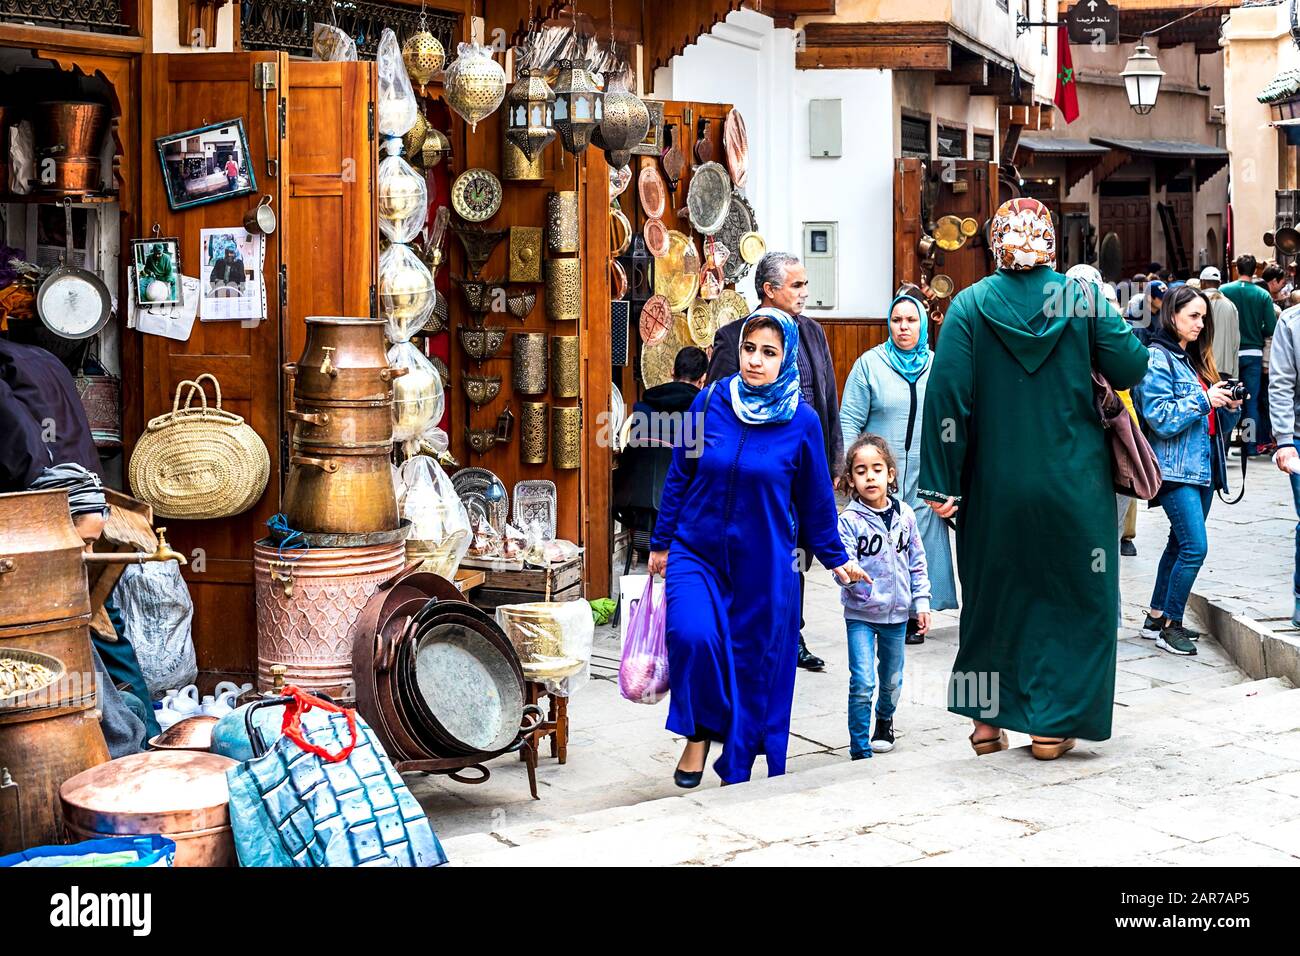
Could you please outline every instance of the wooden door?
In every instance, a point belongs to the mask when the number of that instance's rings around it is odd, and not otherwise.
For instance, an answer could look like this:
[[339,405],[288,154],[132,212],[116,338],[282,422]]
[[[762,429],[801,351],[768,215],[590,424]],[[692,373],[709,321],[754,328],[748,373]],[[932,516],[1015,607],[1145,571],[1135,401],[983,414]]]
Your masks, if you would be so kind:
[[1130,183],[1103,184],[1099,205],[1100,234],[1103,238],[1113,231],[1119,238],[1122,257],[1121,275],[1127,279],[1139,271],[1145,272],[1151,260],[1151,207],[1148,181]]
[[[200,671],[247,674],[255,669],[256,654],[252,543],[266,535],[265,521],[279,510],[282,466],[279,419],[280,335],[278,286],[280,242],[266,241],[262,277],[267,289],[267,315],[262,323],[196,321],[188,342],[143,335],[142,389],[145,419],[170,410],[177,383],[209,371],[220,381],[225,408],[244,417],[264,441],[270,454],[271,473],[265,494],[251,510],[231,518],[202,521],[165,521],[173,546],[191,560],[183,572],[194,603],[192,630]],[[146,55],[143,74],[142,140],[147,161],[142,170],[142,223],[159,223],[161,235],[180,237],[183,273],[199,276],[201,228],[240,227],[244,213],[266,193],[278,215],[282,210],[282,178],[269,177],[267,159],[281,157],[278,113],[282,87],[269,92],[266,104],[252,83],[255,63],[273,63],[281,80],[288,57],[281,53]],[[157,138],[224,120],[242,118],[258,193],[218,201],[178,211],[170,210],[155,144]]]
[[941,216],[952,215],[963,219],[973,218],[982,229],[957,250],[937,253],[935,274],[947,274],[953,281],[955,294],[992,273],[991,263],[982,228],[995,211],[997,165],[983,160],[953,160],[936,164],[938,177],[933,214],[936,220]]
[[[374,63],[290,61],[287,70],[286,149],[281,171],[285,186],[281,243],[284,249],[287,294],[282,333],[284,361],[297,361],[305,345],[306,316],[372,316],[374,278],[377,273],[378,232],[373,197],[376,168],[376,150],[372,112],[375,69]],[[285,443],[291,431],[286,422],[283,434]]]

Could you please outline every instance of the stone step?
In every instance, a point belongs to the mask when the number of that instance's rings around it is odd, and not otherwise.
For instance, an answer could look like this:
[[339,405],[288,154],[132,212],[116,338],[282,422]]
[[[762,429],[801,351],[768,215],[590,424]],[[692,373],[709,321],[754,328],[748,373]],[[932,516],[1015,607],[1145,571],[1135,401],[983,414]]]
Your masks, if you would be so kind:
[[1152,688],[1119,695],[1116,702],[1115,717],[1116,724],[1121,726],[1137,718],[1146,718],[1152,715],[1169,715],[1178,714],[1190,709],[1229,705],[1248,698],[1283,693],[1294,688],[1287,678],[1270,678],[1256,681],[1245,680],[1228,686],[1206,686],[1195,681]]
[[[1105,863],[1132,859],[1134,855],[1184,852],[1188,841],[1238,837],[1245,827],[1266,828],[1300,782],[1300,690],[1262,687],[1172,715],[1154,714],[1103,743],[1081,742],[1075,752],[1056,762],[1036,761],[1023,746],[979,759],[969,752],[917,765],[893,761],[893,754],[868,761],[844,762],[732,787],[708,786],[682,795],[545,822],[445,840],[448,856],[456,865],[582,865],[594,862],[641,865],[828,862],[888,863],[971,862]],[[1251,842],[1253,857],[1286,856],[1290,847]],[[1230,797],[1250,812],[1230,813],[1216,803]],[[1093,841],[1085,826],[1106,836]],[[1187,836],[1169,835],[1182,827]]]

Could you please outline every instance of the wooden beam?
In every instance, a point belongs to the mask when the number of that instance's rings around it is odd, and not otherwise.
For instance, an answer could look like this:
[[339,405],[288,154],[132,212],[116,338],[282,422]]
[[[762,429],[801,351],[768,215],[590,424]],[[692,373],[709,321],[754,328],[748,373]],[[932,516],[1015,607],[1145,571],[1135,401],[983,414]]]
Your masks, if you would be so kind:
[[746,3],[746,5],[774,19],[778,27],[791,28],[801,16],[828,16],[836,14],[836,0],[767,0],[761,3]]
[[800,69],[835,68],[868,68],[948,72],[953,68],[952,41],[948,24],[924,22],[886,23],[853,23],[815,22],[807,25],[801,35],[796,54],[796,67]]
[[1132,154],[1124,150],[1112,147],[1097,165],[1094,170],[1094,186],[1099,184],[1133,160]]
[[981,57],[957,59],[949,71],[935,74],[935,84],[942,86],[960,86],[983,87],[989,83],[989,66],[988,61]]
[[123,36],[85,31],[58,29],[10,23],[0,24],[0,46],[33,47],[62,52],[93,52],[100,55],[125,57],[146,52],[147,39],[136,36]]

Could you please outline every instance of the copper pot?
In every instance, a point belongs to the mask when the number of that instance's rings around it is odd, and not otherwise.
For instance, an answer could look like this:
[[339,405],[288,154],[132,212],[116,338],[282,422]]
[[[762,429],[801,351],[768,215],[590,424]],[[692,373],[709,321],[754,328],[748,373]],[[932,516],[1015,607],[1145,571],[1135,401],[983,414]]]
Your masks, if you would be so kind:
[[60,194],[78,194],[98,192],[101,186],[101,164],[99,159],[71,158],[67,159],[54,159],[48,168],[52,174],[49,178],[45,178],[45,167],[42,167],[42,175],[30,182],[36,191]]
[[109,754],[95,709],[41,708],[20,714],[0,715],[0,767],[8,771],[13,785],[0,785],[0,855],[33,847],[64,842],[62,806],[56,795],[64,781],[109,760]]
[[[96,707],[96,672],[94,667],[89,630],[90,612],[78,617],[62,621],[47,622],[0,628],[0,649],[33,651],[53,656],[63,663],[65,672],[61,679],[41,692],[40,699],[45,706]],[[11,712],[0,706],[0,718]]]
[[34,145],[37,153],[53,156],[57,160],[72,158],[98,158],[103,134],[109,119],[109,109],[105,104],[88,102],[44,102],[36,105],[33,114]]
[[390,381],[404,372],[389,368],[385,346],[384,319],[310,316],[306,318],[307,337],[300,362],[285,364],[285,372],[294,376],[294,401],[358,402],[365,403],[391,399]]
[[379,589],[380,584],[400,571],[405,563],[405,543],[349,548],[313,548],[294,561],[282,561],[279,547],[267,539],[254,545],[254,571],[257,613],[259,689],[267,690],[274,684],[270,668],[277,664],[286,666],[285,681],[340,696],[352,696],[352,628],[368,599]]
[[74,618],[91,611],[83,562],[84,543],[77,534],[69,515],[67,491],[62,490],[0,494],[0,627]]
[[323,446],[350,449],[390,449],[393,441],[393,424],[392,403],[389,399],[350,403],[336,402],[313,402],[304,400],[297,403],[297,407],[287,414],[296,424],[293,435],[294,446],[309,455],[308,446]]
[[338,533],[367,533],[398,529],[399,520],[388,449],[350,449],[337,447],[314,446],[298,449],[290,458],[290,470],[284,494],[284,509],[290,526],[300,531]]
[[102,764],[68,779],[60,789],[64,820],[69,833],[79,839],[159,833],[176,842],[175,866],[235,866],[238,862],[230,825],[226,771],[237,762],[224,756],[191,751],[157,751],[135,754]]

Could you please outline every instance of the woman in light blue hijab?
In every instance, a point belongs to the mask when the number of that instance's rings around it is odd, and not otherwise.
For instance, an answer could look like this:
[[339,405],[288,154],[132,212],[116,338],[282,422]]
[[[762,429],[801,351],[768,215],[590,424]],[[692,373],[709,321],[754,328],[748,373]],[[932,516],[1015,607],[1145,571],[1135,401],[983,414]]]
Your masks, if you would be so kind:
[[[846,448],[863,433],[879,434],[889,443],[898,463],[899,499],[915,510],[925,550],[932,588],[931,610],[957,608],[956,584],[947,526],[929,507],[921,507],[917,496],[924,401],[933,355],[928,345],[928,316],[924,305],[917,297],[902,293],[890,304],[888,340],[859,356],[847,379],[841,404],[841,421]],[[909,626],[908,643],[922,643],[914,621]]]
[[801,401],[797,361],[798,333],[794,319],[778,309],[761,309],[748,318],[741,334],[738,373],[707,385],[690,408],[696,441],[675,448],[651,542],[650,571],[666,575],[668,653],[671,694],[667,729],[689,741],[673,777],[681,788],[700,785],[712,741],[724,746],[713,767],[725,783],[748,781],[756,755],[766,754],[768,777],[784,773],[799,640],[799,580],[796,565],[798,539],[845,584],[865,577],[846,552],[838,534],[836,507],[820,421],[813,407]]

